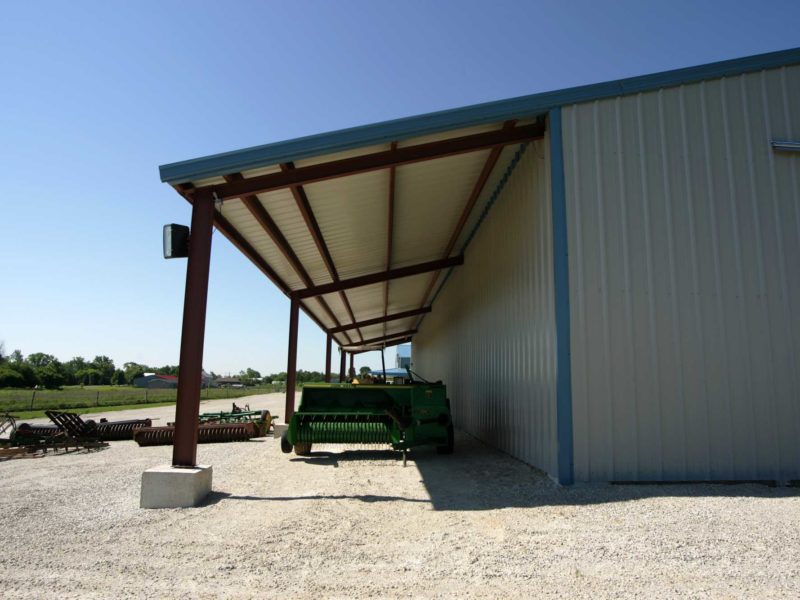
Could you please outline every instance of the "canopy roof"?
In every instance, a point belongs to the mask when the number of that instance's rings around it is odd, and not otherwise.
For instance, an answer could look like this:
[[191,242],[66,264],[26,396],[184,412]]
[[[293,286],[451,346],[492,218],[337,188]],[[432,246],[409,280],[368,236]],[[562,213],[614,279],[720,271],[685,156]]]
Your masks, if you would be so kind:
[[463,252],[514,164],[522,145],[545,136],[545,117],[550,109],[564,105],[800,62],[800,48],[679,70],[478,105],[318,135],[161,166],[161,177],[190,202],[200,194],[216,198],[215,226],[284,292],[300,300],[302,309],[341,346],[357,351],[410,341],[450,269],[463,262]]

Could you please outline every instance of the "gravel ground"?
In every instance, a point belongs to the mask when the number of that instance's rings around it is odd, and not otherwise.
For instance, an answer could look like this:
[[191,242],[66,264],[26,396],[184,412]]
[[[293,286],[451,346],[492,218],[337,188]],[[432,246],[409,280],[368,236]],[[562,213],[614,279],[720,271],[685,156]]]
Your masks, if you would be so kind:
[[[412,452],[407,469],[396,454],[376,449],[342,452],[340,447],[317,447],[309,459],[281,454],[277,439],[199,446],[199,460],[214,467],[214,492],[201,508],[146,511],[137,507],[141,474],[146,468],[170,461],[170,447],[139,448],[132,442],[113,442],[106,450],[0,462],[0,598],[238,598],[286,596],[291,598],[412,597],[595,598],[599,597],[800,598],[800,490],[753,485],[583,486],[560,488],[539,472],[460,433],[453,457],[422,450]],[[251,406],[281,412],[281,398],[275,395],[248,398]],[[136,412],[169,420],[170,407],[111,413],[112,418],[130,418]]]

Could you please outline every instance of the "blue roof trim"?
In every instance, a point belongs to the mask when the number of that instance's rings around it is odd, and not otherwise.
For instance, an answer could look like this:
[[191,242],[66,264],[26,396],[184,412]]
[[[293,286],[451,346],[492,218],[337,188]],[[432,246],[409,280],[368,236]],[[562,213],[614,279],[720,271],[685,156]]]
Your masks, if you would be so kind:
[[174,184],[325,154],[366,146],[411,138],[438,132],[511,119],[528,118],[546,114],[552,107],[635,93],[738,74],[800,63],[800,48],[785,50],[613,81],[570,88],[420,115],[258,146],[160,166],[160,180]]

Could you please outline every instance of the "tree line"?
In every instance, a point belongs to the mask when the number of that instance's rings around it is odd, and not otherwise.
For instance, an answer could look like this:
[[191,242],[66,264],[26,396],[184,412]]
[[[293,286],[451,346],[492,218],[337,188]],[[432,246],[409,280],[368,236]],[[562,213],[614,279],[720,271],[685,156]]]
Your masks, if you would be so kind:
[[[32,388],[37,386],[49,389],[57,389],[66,385],[132,385],[135,379],[147,373],[152,372],[164,375],[178,375],[178,365],[165,365],[158,368],[135,362],[125,362],[121,368],[117,367],[112,359],[103,355],[96,356],[91,361],[79,356],[64,362],[60,361],[53,355],[39,352],[25,356],[18,349],[6,355],[2,342],[0,345],[0,388]],[[285,382],[287,377],[285,372],[276,373],[262,377],[260,372],[248,367],[235,375],[244,385],[253,386],[260,383]],[[324,373],[316,371],[297,370],[297,383],[320,382],[324,380]],[[221,377],[212,371],[209,375],[212,381]],[[334,380],[338,380],[338,375],[333,375]]]

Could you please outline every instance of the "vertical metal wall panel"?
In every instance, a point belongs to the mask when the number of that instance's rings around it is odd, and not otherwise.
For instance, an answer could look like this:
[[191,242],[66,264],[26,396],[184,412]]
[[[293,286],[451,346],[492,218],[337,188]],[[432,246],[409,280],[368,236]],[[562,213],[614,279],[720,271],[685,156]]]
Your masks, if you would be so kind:
[[772,139],[799,139],[800,113],[795,107],[800,92],[800,66],[777,69],[564,107],[564,155],[569,229],[575,467],[576,480],[708,480],[800,478],[800,194],[800,154],[775,152],[768,143]]
[[465,264],[454,271],[434,303],[432,312],[424,319],[419,333],[414,339],[413,353],[414,369],[426,378],[441,379],[448,385],[456,425],[480,439],[553,475],[557,475],[555,324],[550,186],[547,156],[550,141],[545,140],[527,145],[465,254]]

